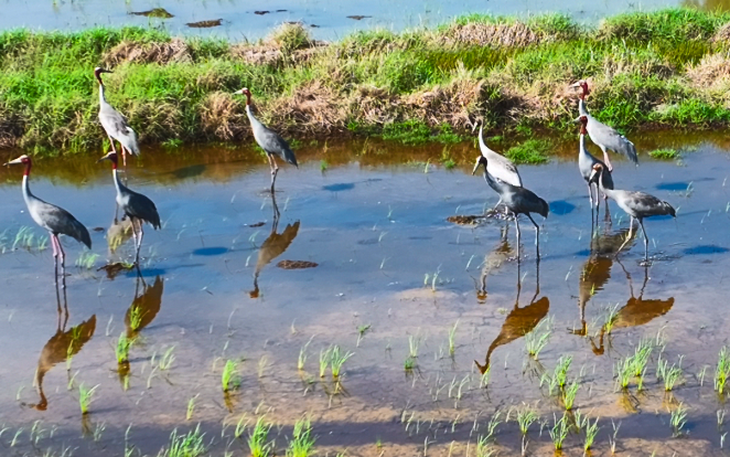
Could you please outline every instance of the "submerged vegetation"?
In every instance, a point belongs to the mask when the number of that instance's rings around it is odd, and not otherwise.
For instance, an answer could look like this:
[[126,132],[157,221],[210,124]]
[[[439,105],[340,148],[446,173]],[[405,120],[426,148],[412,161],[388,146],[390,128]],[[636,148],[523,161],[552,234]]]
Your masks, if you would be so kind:
[[[292,138],[366,134],[412,143],[431,141],[453,143],[469,136],[475,121],[482,120],[490,134],[510,132],[519,140],[531,137],[534,128],[572,136],[578,92],[568,87],[575,79],[588,78],[593,89],[588,102],[594,116],[624,131],[645,125],[706,127],[730,124],[727,89],[730,84],[730,14],[673,8],[656,12],[633,12],[610,18],[594,28],[582,26],[563,15],[544,15],[521,20],[480,15],[464,16],[437,28],[412,30],[399,33],[382,30],[356,32],[335,43],[314,42],[301,24],[285,24],[257,43],[229,43],[218,39],[177,38],[159,30],[134,28],[111,29],[97,28],[75,33],[12,31],[0,32],[0,147],[16,146],[50,154],[77,152],[99,147],[105,137],[97,124],[97,88],[91,70],[101,64],[115,71],[106,80],[108,100],[128,117],[144,143],[196,142],[241,140],[251,135],[244,112],[244,101],[230,93],[244,86],[252,88],[254,102],[263,120]],[[541,162],[550,145],[531,143],[510,151],[516,160]]]

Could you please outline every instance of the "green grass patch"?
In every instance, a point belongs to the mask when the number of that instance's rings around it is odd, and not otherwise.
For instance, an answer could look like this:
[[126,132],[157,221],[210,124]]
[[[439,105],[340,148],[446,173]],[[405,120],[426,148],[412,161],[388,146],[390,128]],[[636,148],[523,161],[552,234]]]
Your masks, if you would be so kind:
[[649,152],[649,155],[653,158],[660,160],[674,160],[679,158],[679,153],[677,150],[670,148],[664,148],[655,150]]
[[548,155],[552,145],[552,144],[549,140],[531,139],[512,147],[505,152],[505,156],[517,164],[540,164],[545,163],[549,160]]

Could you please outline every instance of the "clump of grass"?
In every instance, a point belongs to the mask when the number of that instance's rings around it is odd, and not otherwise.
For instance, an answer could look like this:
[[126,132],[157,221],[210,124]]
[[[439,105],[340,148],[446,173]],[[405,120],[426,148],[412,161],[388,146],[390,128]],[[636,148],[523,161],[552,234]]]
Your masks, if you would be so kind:
[[230,359],[226,361],[222,374],[221,380],[223,391],[227,393],[233,390],[237,390],[240,386],[241,382],[240,376],[238,372],[238,362],[234,360]]
[[248,441],[251,457],[266,457],[270,456],[273,449],[273,442],[267,442],[268,436],[271,426],[265,422],[263,417],[260,417],[257,421],[252,432],[250,433]]
[[301,419],[295,422],[293,430],[292,438],[286,451],[286,457],[310,457],[315,442],[315,438],[311,436],[312,427],[309,419]]
[[653,158],[660,160],[674,160],[679,158],[679,153],[677,150],[670,148],[663,148],[661,149],[657,149],[649,152],[649,155]]
[[158,368],[163,371],[169,370],[171,368],[172,364],[175,360],[174,349],[175,351],[175,346],[172,346],[166,350],[163,354],[158,364]]
[[634,366],[632,362],[632,357],[623,358],[616,362],[615,368],[615,372],[617,379],[617,383],[623,391],[624,390],[628,389],[632,376]]
[[505,156],[517,164],[542,164],[548,162],[548,153],[553,145],[549,140],[530,139],[517,146],[513,146],[505,152]]
[[345,362],[354,355],[354,353],[347,351],[343,353],[339,346],[336,345],[332,348],[330,357],[331,369],[332,375],[334,379],[339,379],[341,369]]
[[90,251],[83,251],[79,256],[75,262],[75,265],[79,268],[89,270],[93,268],[95,263],[99,256],[99,255]]
[[455,342],[455,338],[456,332],[459,322],[458,318],[451,329],[450,328],[448,340],[449,346],[449,353],[452,358],[455,354],[455,348],[456,350]]
[[576,397],[580,387],[580,383],[575,379],[568,387],[562,390],[562,398],[564,407],[566,411],[572,411]]
[[330,364],[332,357],[332,347],[328,347],[327,349],[320,350],[319,361],[319,374],[320,378],[324,378],[326,374],[326,369]]
[[116,358],[119,365],[126,364],[129,362],[129,352],[134,340],[131,338],[127,337],[126,333],[122,332],[117,340],[116,349],[115,347]]
[[556,451],[561,451],[563,447],[563,443],[567,436],[570,428],[565,413],[559,421],[554,414],[554,426],[549,430],[549,434],[554,446]]
[[665,392],[669,392],[673,391],[678,382],[683,378],[683,371],[681,367],[681,357],[679,363],[680,364],[672,364],[670,368],[667,361],[660,357],[657,363],[657,378],[664,383]]
[[685,408],[682,402],[670,413],[670,424],[672,428],[674,438],[682,435],[684,426],[686,425],[687,411],[686,406]]
[[720,351],[714,377],[714,385],[715,389],[721,396],[725,392],[728,379],[730,376],[730,355],[728,352],[728,348],[724,346]]
[[204,442],[204,433],[200,431],[200,424],[195,429],[190,431],[186,434],[178,435],[177,429],[174,429],[170,436],[170,440],[168,449],[162,451],[159,455],[161,457],[199,457],[207,454],[207,447]]
[[289,54],[294,51],[310,46],[312,40],[307,30],[301,23],[284,23],[272,32],[268,39],[277,44],[282,53]]
[[79,384],[79,403],[82,415],[87,415],[89,412],[89,408],[91,404],[94,399],[94,396],[99,385],[96,385],[90,389],[85,387],[84,383]]
[[186,420],[189,421],[192,419],[194,413],[196,400],[198,396],[197,394],[193,397],[192,397],[188,400],[186,412]]
[[529,356],[536,360],[539,356],[539,353],[547,346],[552,332],[551,329],[551,319],[544,319],[531,331],[525,335],[525,349]]
[[585,431],[584,452],[588,453],[593,446],[595,439],[600,428],[598,425],[599,419],[600,418],[596,418],[592,424],[590,420],[591,419],[586,416],[582,424],[581,423],[581,428]]

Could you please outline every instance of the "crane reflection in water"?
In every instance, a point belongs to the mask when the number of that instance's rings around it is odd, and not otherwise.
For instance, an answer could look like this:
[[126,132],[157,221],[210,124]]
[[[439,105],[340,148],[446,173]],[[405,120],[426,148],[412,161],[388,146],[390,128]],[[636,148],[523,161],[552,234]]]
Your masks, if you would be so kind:
[[[43,382],[46,374],[57,364],[71,360],[93,336],[96,328],[96,318],[95,314],[79,324],[66,330],[69,318],[66,288],[61,295],[57,286],[56,291],[57,304],[59,309],[56,332],[47,342],[44,346],[39,357],[33,383],[39,396],[39,403],[26,405],[44,412],[48,406],[48,400],[44,392]],[[62,298],[64,314],[62,318],[61,307]]]
[[517,275],[518,279],[517,288],[517,295],[513,309],[508,314],[503,324],[499,334],[490,345],[487,351],[484,364],[480,364],[476,359],[475,363],[482,375],[486,374],[489,370],[491,365],[491,358],[494,351],[501,346],[506,345],[524,336],[533,330],[547,315],[549,310],[550,304],[549,298],[545,296],[538,298],[540,294],[540,278],[539,273],[540,263],[538,259],[536,262],[536,289],[529,304],[524,307],[520,307],[519,302],[522,284],[522,279],[520,275],[520,263],[517,264]]

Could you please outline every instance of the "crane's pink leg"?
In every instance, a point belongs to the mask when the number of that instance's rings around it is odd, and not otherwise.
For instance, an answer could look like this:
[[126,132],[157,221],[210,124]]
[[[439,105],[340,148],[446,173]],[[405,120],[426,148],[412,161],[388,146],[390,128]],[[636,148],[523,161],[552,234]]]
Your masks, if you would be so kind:
[[604,162],[609,172],[612,172],[613,168],[611,163],[607,152],[605,148],[603,147],[601,147],[604,157]]
[[519,265],[520,257],[520,242],[521,234],[518,219],[518,215],[514,213],[516,227],[516,231],[517,249],[517,257],[518,263]]
[[114,141],[115,141],[112,137],[108,135],[108,139],[109,139],[112,151],[116,153],[116,149],[114,145]]
[[57,287],[58,283],[58,255],[57,240],[56,235],[55,235],[51,233],[51,242],[53,251],[54,263],[54,270],[55,274],[54,278],[54,282]]
[[65,253],[58,237],[56,237],[56,241],[58,246],[61,266],[62,268],[62,276],[61,274],[62,282],[62,288],[66,289],[65,288],[65,279],[66,275],[65,268]]
[[123,162],[123,166],[125,169],[126,171],[126,149],[120,142],[119,144],[122,152]]

